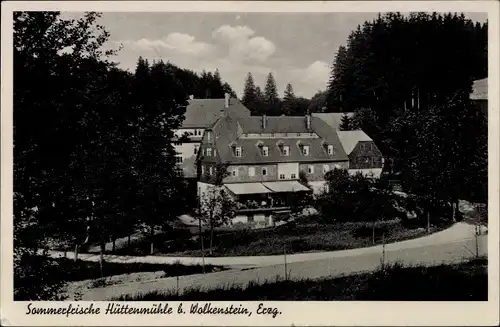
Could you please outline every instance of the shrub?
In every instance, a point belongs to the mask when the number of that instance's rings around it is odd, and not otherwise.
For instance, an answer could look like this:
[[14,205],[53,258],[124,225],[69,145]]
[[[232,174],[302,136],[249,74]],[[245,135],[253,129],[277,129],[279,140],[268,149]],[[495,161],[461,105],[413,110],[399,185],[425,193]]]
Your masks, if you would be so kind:
[[328,190],[319,196],[316,202],[321,213],[324,217],[326,221],[373,221],[390,218],[401,217],[401,212],[397,209],[393,194],[389,187],[382,182],[365,177],[360,174],[352,176],[342,170],[337,169],[325,175],[328,185]]

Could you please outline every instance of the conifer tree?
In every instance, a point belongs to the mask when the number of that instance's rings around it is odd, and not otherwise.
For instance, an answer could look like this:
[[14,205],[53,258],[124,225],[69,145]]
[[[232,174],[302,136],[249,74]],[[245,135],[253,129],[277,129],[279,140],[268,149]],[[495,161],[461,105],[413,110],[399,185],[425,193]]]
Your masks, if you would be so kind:
[[351,129],[350,126],[350,120],[347,114],[345,113],[344,113],[341,118],[341,123],[339,127],[340,130],[343,131],[347,131]]
[[344,90],[342,87],[344,80],[348,78],[347,69],[348,69],[347,56],[347,52],[346,47],[341,45],[339,47],[333,63],[331,71],[327,89],[327,93],[326,104],[328,112],[340,112],[342,109],[342,97]]
[[264,91],[264,99],[266,107],[265,110],[268,115],[279,115],[280,100],[278,94],[278,92],[275,80],[273,74],[270,72],[267,77],[265,86]]
[[286,115],[287,116],[291,116],[296,114],[296,98],[292,86],[289,82],[286,86],[283,99],[282,108],[282,114]]
[[253,77],[250,71],[247,75],[244,86],[242,101],[242,102],[252,113],[252,114],[256,113],[257,109],[257,104],[256,89]]
[[252,74],[249,72],[247,75],[244,86],[242,101],[244,105],[247,105],[255,101],[255,92],[256,90]]
[[224,92],[229,94],[231,98],[237,98],[237,94],[236,93],[232,88],[226,81],[222,86]]

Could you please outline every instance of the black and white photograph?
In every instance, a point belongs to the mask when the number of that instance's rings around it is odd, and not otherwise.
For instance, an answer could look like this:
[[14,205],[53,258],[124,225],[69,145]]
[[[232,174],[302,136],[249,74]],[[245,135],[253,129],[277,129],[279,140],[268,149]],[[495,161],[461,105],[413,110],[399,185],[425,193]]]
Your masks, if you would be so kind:
[[[12,300],[29,302],[28,315],[38,302],[113,301],[117,314],[129,301],[194,302],[184,310],[196,314],[245,310],[239,305],[249,300],[261,304],[254,314],[276,319],[281,309],[265,305],[270,301],[491,301],[488,249],[489,233],[498,243],[498,211],[491,212],[491,194],[498,196],[497,166],[492,166],[487,117],[498,119],[498,107],[489,106],[489,80],[498,84],[498,76],[492,76],[488,59],[491,36],[490,15],[485,11],[439,10],[397,10],[300,12],[250,11],[126,11],[116,10],[15,10],[10,13],[12,53],[12,163],[11,216],[2,215],[2,220],[12,220]],[[233,309],[222,308],[218,301],[235,302]],[[494,230],[489,226],[488,213],[496,220]],[[2,149],[2,179],[6,158]]]

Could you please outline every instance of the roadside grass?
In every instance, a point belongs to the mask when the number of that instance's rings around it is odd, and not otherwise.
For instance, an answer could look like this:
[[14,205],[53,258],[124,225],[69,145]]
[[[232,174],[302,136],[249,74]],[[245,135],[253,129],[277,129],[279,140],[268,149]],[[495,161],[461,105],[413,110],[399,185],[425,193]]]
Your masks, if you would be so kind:
[[[322,223],[310,217],[276,227],[261,229],[246,229],[216,234],[215,236],[212,256],[241,256],[274,255],[284,254],[285,249],[288,254],[318,251],[331,251],[358,248],[381,244],[384,242],[388,243],[415,238],[427,235],[427,231],[419,225],[411,225],[402,222],[398,219],[375,222],[375,242],[373,242],[373,222],[363,222]],[[210,256],[208,246],[209,238],[204,236],[205,249],[204,254],[200,248],[200,241],[190,238],[179,238],[167,241],[158,236],[158,240],[155,244],[156,255],[177,256]],[[119,250],[115,254],[132,255],[149,255],[149,243],[144,240],[135,243],[130,247]],[[449,224],[438,226],[432,226],[431,233],[449,226]]]
[[274,281],[266,281],[262,283],[254,282],[250,283],[245,287],[230,285],[210,290],[205,290],[201,287],[187,289],[179,296],[175,290],[159,290],[145,294],[127,295],[112,300],[119,301],[250,301],[286,301],[305,300],[324,301],[337,300],[376,301],[487,301],[488,297],[487,270],[487,258],[479,258],[457,264],[431,267],[419,266],[411,266],[405,267],[398,263],[388,265],[371,273],[363,273],[340,277],[314,280],[283,280],[278,278]]
[[[60,258],[54,259],[50,258],[56,266],[58,270],[58,275],[53,277],[68,282],[95,279],[99,279],[102,277],[108,277],[112,276],[144,272],[160,272],[162,277],[166,277],[188,275],[202,273],[203,269],[202,265],[163,264],[139,263],[123,263],[103,262],[102,276],[99,262],[94,262],[78,260],[77,261],[66,258]],[[211,272],[224,270],[221,266],[205,265],[205,272]],[[97,284],[101,282],[96,281]]]

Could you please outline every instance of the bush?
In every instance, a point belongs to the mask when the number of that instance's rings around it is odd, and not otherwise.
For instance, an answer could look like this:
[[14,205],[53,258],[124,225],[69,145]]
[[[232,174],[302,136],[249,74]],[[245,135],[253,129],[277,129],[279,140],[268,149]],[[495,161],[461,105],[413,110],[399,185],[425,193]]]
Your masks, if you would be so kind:
[[[155,253],[164,253],[176,251],[183,251],[188,250],[195,246],[195,243],[191,240],[192,234],[189,229],[183,228],[172,228],[170,227],[154,235],[153,243]],[[131,245],[116,250],[113,254],[132,255],[150,255],[151,242],[149,236],[145,236],[131,241]]]
[[19,301],[59,300],[64,300],[60,291],[64,285],[64,281],[59,276],[60,271],[58,265],[51,259],[44,255],[34,255],[29,252],[16,248],[14,254],[14,300]]
[[341,170],[335,170],[326,175],[328,186],[328,191],[326,191],[317,198],[316,203],[321,213],[324,217],[324,222],[345,221],[372,221],[379,220],[383,218],[390,219],[398,217],[402,219],[404,215],[397,208],[397,204],[391,189],[386,183],[368,178],[360,174],[352,176]]

